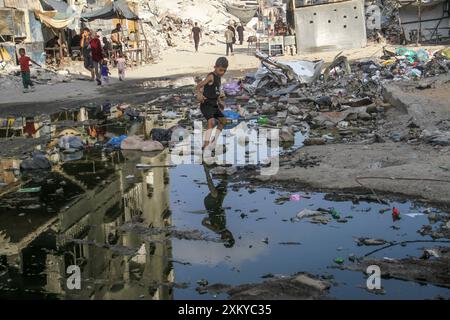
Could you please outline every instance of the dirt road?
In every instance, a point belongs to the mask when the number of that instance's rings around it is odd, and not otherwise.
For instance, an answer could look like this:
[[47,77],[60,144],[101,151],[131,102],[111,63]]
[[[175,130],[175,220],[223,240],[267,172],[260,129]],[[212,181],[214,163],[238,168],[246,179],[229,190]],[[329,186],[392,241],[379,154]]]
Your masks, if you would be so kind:
[[[112,70],[111,84],[100,88],[93,82],[88,81],[88,73],[83,71],[84,80],[76,80],[66,83],[59,83],[51,85],[38,85],[36,91],[32,93],[23,94],[20,85],[13,87],[0,89],[0,115],[8,115],[27,114],[34,115],[42,113],[53,112],[63,107],[68,108],[82,105],[87,102],[99,102],[123,98],[123,92],[130,88],[139,87],[139,83],[167,78],[178,78],[200,75],[211,71],[216,59],[224,54],[224,44],[220,43],[201,47],[199,54],[194,52],[190,43],[186,43],[183,47],[172,48],[163,53],[161,62],[132,69],[127,71],[127,81],[123,83],[118,81],[116,70]],[[259,65],[259,60],[248,52],[247,45],[237,46],[235,55],[229,57],[230,63],[229,71],[242,75],[243,70],[256,69]],[[382,55],[382,44],[372,44],[364,48],[344,50],[343,54],[351,60],[376,57]],[[296,59],[315,60],[322,59],[329,63],[339,52],[332,51],[319,53],[278,58],[288,60]],[[146,90],[140,90],[140,92],[131,91],[135,95],[145,96],[147,94],[153,95]],[[437,49],[442,48],[437,46],[431,49]],[[79,70],[83,70],[80,66]]]

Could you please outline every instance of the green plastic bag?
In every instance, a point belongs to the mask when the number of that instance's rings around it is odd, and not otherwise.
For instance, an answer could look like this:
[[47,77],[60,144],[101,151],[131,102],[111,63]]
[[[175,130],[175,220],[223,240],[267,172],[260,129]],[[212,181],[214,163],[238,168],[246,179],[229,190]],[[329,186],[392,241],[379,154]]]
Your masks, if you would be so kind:
[[450,59],[450,47],[442,50],[441,54],[447,58],[448,59]]
[[36,187],[32,188],[23,188],[18,190],[17,192],[20,193],[37,193],[41,191],[41,187]]
[[261,117],[258,119],[258,123],[261,125],[264,125],[268,123],[268,118],[266,117]]

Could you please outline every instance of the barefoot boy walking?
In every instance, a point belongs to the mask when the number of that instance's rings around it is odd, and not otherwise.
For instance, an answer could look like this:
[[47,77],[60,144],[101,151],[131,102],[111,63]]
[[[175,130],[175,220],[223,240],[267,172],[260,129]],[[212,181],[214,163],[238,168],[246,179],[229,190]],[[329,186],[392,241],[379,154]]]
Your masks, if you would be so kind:
[[229,64],[228,60],[224,57],[220,57],[216,62],[213,72],[209,73],[205,79],[197,85],[196,91],[198,103],[201,103],[200,108],[203,115],[208,123],[207,129],[203,146],[203,150],[209,145],[212,131],[216,125],[216,120],[218,120],[216,134],[212,142],[212,146],[214,147],[221,132],[225,124],[225,119],[222,112],[225,106],[222,100],[220,100],[221,86],[221,79],[226,72]]

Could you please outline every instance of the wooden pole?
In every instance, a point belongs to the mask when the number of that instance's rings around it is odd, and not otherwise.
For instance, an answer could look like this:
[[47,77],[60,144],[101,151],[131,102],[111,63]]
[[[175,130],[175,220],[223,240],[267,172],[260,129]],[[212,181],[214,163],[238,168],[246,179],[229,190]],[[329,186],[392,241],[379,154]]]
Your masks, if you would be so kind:
[[64,54],[63,43],[65,42],[62,30],[63,29],[59,29],[59,44],[58,42],[59,47],[60,61],[60,66],[63,65]]
[[419,27],[418,34],[416,42],[416,46],[419,46],[421,41],[422,29],[422,21],[421,2],[422,2],[421,0],[417,0],[418,2],[418,9]]

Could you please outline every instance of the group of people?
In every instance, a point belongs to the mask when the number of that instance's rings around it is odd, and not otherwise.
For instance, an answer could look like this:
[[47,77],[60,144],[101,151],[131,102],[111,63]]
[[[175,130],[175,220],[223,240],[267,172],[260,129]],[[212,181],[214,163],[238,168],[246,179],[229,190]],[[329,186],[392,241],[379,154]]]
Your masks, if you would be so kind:
[[[91,74],[91,81],[97,81],[97,84],[100,85],[109,83],[109,77],[111,74],[109,68],[109,58],[113,58],[117,66],[118,70],[119,80],[123,81],[125,78],[126,60],[122,51],[121,34],[120,36],[121,27],[119,23],[111,33],[111,44],[106,37],[102,37],[102,31],[93,32],[88,28],[84,28],[82,32],[80,44],[81,51],[84,62],[84,66]],[[116,53],[112,56],[108,56],[111,49]]]
[[[234,55],[234,45],[238,40],[240,45],[242,45],[244,41],[244,26],[240,23],[234,23],[229,25],[225,31],[226,55]],[[195,22],[193,27],[191,31],[191,38],[194,42],[195,52],[198,52],[200,41],[202,37],[202,31],[197,22]]]
[[[234,23],[234,25],[230,24],[227,28],[225,32],[226,51],[226,55],[229,56],[229,54],[234,55],[234,49],[233,45],[236,44],[237,40],[238,40],[240,45],[242,45],[244,41],[244,28],[242,24],[240,23]],[[237,34],[238,38],[236,36]]]

